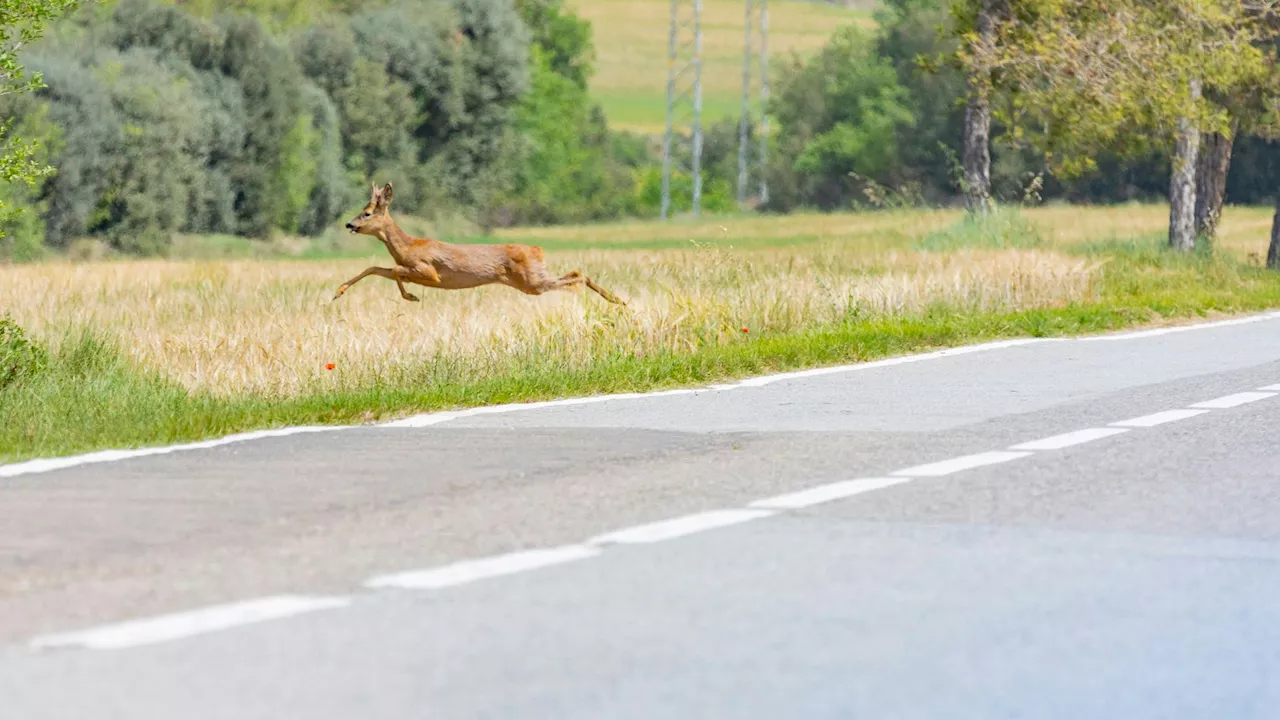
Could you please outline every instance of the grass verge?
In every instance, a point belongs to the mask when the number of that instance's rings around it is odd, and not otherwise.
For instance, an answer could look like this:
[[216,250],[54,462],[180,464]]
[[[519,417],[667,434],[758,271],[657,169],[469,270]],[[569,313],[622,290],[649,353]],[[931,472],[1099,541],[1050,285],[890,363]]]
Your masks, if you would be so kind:
[[752,374],[859,361],[1001,338],[1061,336],[1109,331],[1153,322],[1280,308],[1280,277],[1230,257],[1179,256],[1160,249],[1155,241],[1135,241],[1119,247],[1089,249],[1088,256],[1101,263],[1093,292],[1086,300],[1015,310],[983,310],[967,304],[933,303],[904,313],[866,312],[853,305],[836,319],[814,325],[713,340],[684,349],[670,348],[638,353],[617,349],[571,364],[534,346],[487,363],[449,356],[408,364],[391,374],[361,376],[349,384],[313,388],[284,397],[249,392],[225,394],[193,389],[131,360],[123,349],[101,336],[81,331],[60,341],[40,371],[27,375],[0,392],[0,463],[114,447],[132,447],[189,441],[253,429],[303,424],[360,423],[413,412],[601,393],[641,391],[713,382]]

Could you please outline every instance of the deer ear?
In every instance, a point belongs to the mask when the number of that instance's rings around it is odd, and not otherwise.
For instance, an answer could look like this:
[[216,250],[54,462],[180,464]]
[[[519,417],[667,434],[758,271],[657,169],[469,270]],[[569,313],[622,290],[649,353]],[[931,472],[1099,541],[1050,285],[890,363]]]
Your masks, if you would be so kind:
[[381,198],[383,204],[389,206],[393,199],[393,188],[391,183],[387,183],[381,190]]

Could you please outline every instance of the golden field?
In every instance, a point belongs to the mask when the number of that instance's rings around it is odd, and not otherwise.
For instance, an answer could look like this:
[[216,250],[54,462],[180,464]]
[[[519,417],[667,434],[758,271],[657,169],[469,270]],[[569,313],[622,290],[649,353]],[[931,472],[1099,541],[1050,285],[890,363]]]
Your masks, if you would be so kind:
[[[553,357],[569,367],[580,367],[605,354],[643,355],[736,341],[741,334],[786,332],[835,321],[854,312],[867,316],[910,314],[940,305],[959,311],[1010,311],[1092,300],[1093,281],[1104,260],[1063,250],[1077,242],[1152,234],[1164,226],[1164,208],[1139,206],[1101,209],[1059,208],[1025,212],[1047,241],[1037,249],[968,249],[951,252],[913,251],[912,239],[956,221],[957,212],[936,211],[723,219],[669,224],[645,223],[509,231],[512,242],[537,236],[546,242],[594,239],[600,249],[548,251],[553,270],[580,269],[631,302],[628,308],[611,307],[589,292],[530,297],[500,286],[462,292],[415,289],[422,303],[403,302],[391,282],[369,277],[335,303],[332,290],[369,264],[362,259],[189,262],[151,260],[0,267],[0,306],[36,336],[52,344],[83,327],[116,340],[131,359],[195,390],[290,396],[377,378],[392,381],[403,369],[445,359],[475,367],[477,375],[521,357]],[[1259,210],[1234,210],[1225,218],[1223,246],[1240,255],[1262,249],[1269,217]],[[687,249],[633,249],[663,239],[687,241]],[[780,247],[754,247],[745,242],[778,243]],[[372,257],[379,257],[377,242],[370,239]],[[742,239],[745,248],[734,248],[729,238]]]

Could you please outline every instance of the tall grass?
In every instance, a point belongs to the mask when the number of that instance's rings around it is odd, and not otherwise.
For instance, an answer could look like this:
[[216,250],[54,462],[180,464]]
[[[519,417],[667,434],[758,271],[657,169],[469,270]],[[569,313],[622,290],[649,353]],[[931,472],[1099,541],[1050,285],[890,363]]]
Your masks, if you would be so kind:
[[421,304],[404,303],[390,282],[368,278],[334,303],[332,289],[364,268],[361,262],[131,262],[74,265],[60,264],[0,269],[0,301],[24,327],[53,343],[85,327],[118,340],[127,359],[188,388],[224,395],[252,393],[281,398],[382,381],[409,382],[426,366],[449,364],[475,378],[500,373],[534,355],[565,369],[582,369],[604,356],[637,356],[690,352],[709,345],[743,341],[744,335],[778,333],[835,322],[850,314],[873,317],[913,314],[939,305],[960,312],[1002,312],[1090,300],[1092,270],[1088,259],[1050,252],[969,250],[937,255],[897,252],[876,256],[845,252],[838,245],[818,244],[794,250],[736,251],[715,248],[682,251],[566,253],[557,263],[565,270],[578,267],[630,301],[627,308],[610,307],[592,294],[559,293],[533,298],[500,286],[462,292],[424,290]]
[[[943,212],[716,220],[684,225],[638,224],[608,227],[596,249],[549,253],[553,270],[578,268],[630,301],[629,308],[611,307],[590,293],[528,297],[501,286],[465,291],[421,290],[422,303],[405,303],[387,280],[369,278],[332,303],[333,288],[365,267],[365,260],[128,261],[0,267],[0,305],[47,353],[38,372],[28,372],[0,392],[0,461],[105,447],[170,442],[281,424],[359,422],[418,410],[671,386],[765,371],[856,360],[1011,335],[1056,335],[1280,306],[1280,277],[1250,262],[1260,210],[1230,210],[1218,252],[1186,256],[1168,252],[1155,232],[1164,219],[1161,208],[1124,209],[1045,209],[986,228],[966,225],[957,213]],[[551,242],[584,243],[598,228],[539,229]],[[676,249],[634,249],[664,243]]]

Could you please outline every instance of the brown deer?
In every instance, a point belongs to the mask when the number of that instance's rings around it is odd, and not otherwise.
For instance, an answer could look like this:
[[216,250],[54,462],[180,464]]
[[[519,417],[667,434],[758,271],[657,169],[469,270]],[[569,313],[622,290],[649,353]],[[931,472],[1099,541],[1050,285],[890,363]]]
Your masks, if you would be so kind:
[[539,295],[549,291],[570,289],[583,284],[611,303],[625,305],[623,301],[576,270],[557,278],[550,276],[545,267],[543,249],[535,246],[514,244],[492,245],[457,245],[430,239],[412,237],[391,218],[389,208],[393,198],[393,186],[389,183],[380,188],[373,184],[370,201],[358,215],[345,225],[349,232],[374,236],[384,244],[395,261],[394,268],[370,267],[338,288],[334,300],[342,296],[351,286],[370,275],[377,275],[395,281],[402,297],[410,302],[420,300],[405,289],[406,282],[439,289],[466,289],[492,284],[503,284],[530,295]]

